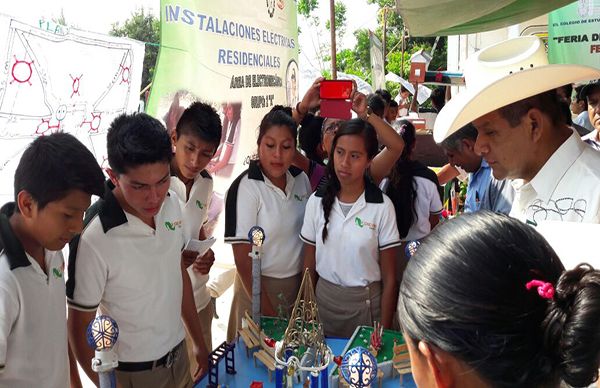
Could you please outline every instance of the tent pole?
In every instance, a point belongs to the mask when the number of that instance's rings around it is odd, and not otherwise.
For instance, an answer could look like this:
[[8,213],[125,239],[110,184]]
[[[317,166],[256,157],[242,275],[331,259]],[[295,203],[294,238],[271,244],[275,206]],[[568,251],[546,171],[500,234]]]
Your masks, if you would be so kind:
[[387,13],[388,7],[384,7],[383,10],[383,41],[382,45],[383,57],[384,65],[383,63],[384,69],[384,74],[387,62],[386,44],[387,36]]
[[335,30],[336,32],[335,19],[335,0],[330,0],[330,23],[331,45],[331,55],[332,79],[337,79],[337,73],[336,52],[336,37]]
[[405,44],[405,30],[403,26],[402,30],[401,45],[402,43],[401,52],[402,50],[401,59],[401,70],[400,72],[402,77],[404,78],[404,64]]

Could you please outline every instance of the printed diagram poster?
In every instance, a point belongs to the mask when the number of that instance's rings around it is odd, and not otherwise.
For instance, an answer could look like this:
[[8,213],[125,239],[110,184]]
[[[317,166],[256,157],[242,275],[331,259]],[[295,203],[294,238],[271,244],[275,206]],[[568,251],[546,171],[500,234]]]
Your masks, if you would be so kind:
[[548,54],[550,63],[561,64],[580,64],[600,68],[600,2],[591,0],[580,0],[550,13],[548,17]]
[[101,165],[107,167],[105,137],[107,128],[115,117],[123,113],[137,111],[145,46],[140,42],[61,27],[50,31],[22,23],[9,17],[0,15],[0,107],[0,205],[13,199],[13,175],[21,155],[29,143],[37,137],[60,131],[73,134],[92,151]]
[[276,104],[294,106],[298,101],[298,55],[297,36],[296,3],[291,0],[212,2],[196,0],[161,0],[161,45],[147,112],[164,121],[169,132],[173,130],[184,108],[197,99],[211,104],[221,116],[223,135],[216,154],[208,168],[214,179],[214,185],[217,197],[222,197],[232,180],[247,167],[248,162],[256,152],[256,142],[258,127],[263,116]]

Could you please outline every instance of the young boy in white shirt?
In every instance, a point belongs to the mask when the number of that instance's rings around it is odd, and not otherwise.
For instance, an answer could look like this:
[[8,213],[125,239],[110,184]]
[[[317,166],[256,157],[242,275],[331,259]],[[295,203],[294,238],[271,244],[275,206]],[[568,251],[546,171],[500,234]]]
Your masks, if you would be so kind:
[[155,119],[145,114],[121,115],[113,121],[107,135],[108,171],[110,179],[104,199],[97,202],[86,213],[86,226],[80,236],[71,243],[67,292],[69,307],[69,334],[79,363],[93,381],[97,382],[97,375],[91,370],[90,363],[94,353],[85,340],[86,328],[97,312],[111,316],[119,324],[120,333],[115,348],[119,361],[116,371],[117,380],[122,387],[191,387],[192,383],[186,351],[184,323],[193,340],[195,358],[199,365],[194,374],[196,380],[207,367],[208,355],[195,309],[189,276],[181,256],[185,241],[181,208],[176,195],[169,193],[171,150],[171,143],[165,128]]
[[[61,250],[73,236],[82,231],[84,211],[89,207],[92,195],[102,195],[104,176],[94,157],[88,149],[73,136],[65,133],[57,133],[47,136],[39,137],[31,143],[22,156],[14,176],[15,202],[6,203],[0,210],[0,386],[13,388],[46,387],[69,387],[69,373],[64,273],[64,260]],[[72,373],[74,385],[79,384],[76,368]]]
[[[213,157],[219,144],[222,130],[220,118],[214,108],[204,102],[194,102],[184,111],[171,135],[174,153],[171,163],[171,170],[170,189],[177,194],[182,207],[183,223],[186,241],[193,239],[204,240],[208,237],[203,225],[208,221],[208,210],[213,189],[213,183],[211,175],[205,169]],[[203,337],[208,349],[212,349],[211,332],[211,327],[214,310],[210,293],[206,285],[209,278],[208,272],[214,260],[214,252],[210,250],[202,257],[190,256],[185,262],[191,280],[196,309],[201,324]],[[191,364],[195,362],[192,356],[190,360]]]

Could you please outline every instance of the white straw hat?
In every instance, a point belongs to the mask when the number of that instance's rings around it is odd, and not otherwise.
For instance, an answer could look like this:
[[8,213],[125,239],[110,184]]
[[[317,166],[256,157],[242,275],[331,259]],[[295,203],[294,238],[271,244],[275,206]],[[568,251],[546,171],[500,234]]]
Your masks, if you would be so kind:
[[542,40],[534,36],[527,36],[504,41],[481,50],[467,59],[464,72],[465,80],[465,88],[448,102],[437,116],[434,126],[434,140],[439,143],[463,126],[484,115],[512,103],[567,84],[596,78],[600,78],[600,70],[588,66],[560,64],[549,64]]

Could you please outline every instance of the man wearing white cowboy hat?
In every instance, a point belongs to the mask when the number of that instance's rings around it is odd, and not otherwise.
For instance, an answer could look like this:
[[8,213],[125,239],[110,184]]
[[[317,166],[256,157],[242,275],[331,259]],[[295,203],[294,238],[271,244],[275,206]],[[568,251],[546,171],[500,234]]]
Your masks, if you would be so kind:
[[538,37],[528,36],[505,41],[482,50],[472,56],[467,62],[465,68],[466,89],[449,101],[437,117],[434,127],[434,139],[440,142],[466,124],[472,122],[479,132],[474,150],[485,158],[497,179],[513,179],[516,195],[510,215],[532,224],[547,220],[600,223],[600,154],[583,143],[577,134],[568,125],[555,90],[561,85],[600,77],[600,70],[580,65],[549,65],[543,43]]

